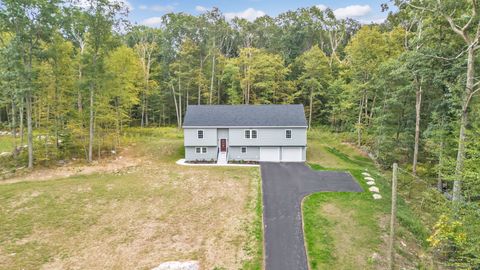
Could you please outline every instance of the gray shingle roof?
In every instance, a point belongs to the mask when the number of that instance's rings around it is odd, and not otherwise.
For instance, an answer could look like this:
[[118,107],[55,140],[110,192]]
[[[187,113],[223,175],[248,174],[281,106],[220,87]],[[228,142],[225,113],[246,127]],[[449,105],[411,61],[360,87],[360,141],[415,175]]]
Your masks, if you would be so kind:
[[228,127],[232,126],[251,127],[258,127],[263,126],[268,127],[272,126],[291,127],[307,127],[303,105],[299,104],[291,105],[191,105],[187,106],[187,111],[185,117],[183,127],[190,127],[217,126]]

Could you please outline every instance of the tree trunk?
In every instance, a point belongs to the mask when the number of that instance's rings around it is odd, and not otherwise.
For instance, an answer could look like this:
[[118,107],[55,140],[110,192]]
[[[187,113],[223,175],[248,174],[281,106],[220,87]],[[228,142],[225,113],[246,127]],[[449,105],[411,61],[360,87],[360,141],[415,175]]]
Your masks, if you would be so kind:
[[309,106],[309,120],[308,129],[311,129],[312,118],[313,112],[313,90],[310,91]]
[[215,55],[214,53],[212,60],[212,70],[210,86],[210,97],[209,104],[212,104],[213,98],[213,88],[214,84],[215,68]]
[[444,141],[443,136],[440,145],[439,159],[438,164],[437,181],[437,188],[439,192],[443,192],[443,185],[442,176],[443,158],[444,145]]
[[93,160],[93,153],[94,133],[94,87],[92,84],[90,87],[90,97],[89,101],[90,105],[89,116],[89,137],[88,156],[88,162],[92,162]]
[[412,171],[412,172],[415,176],[417,172],[417,169],[418,153],[419,147],[420,127],[420,126],[422,95],[422,88],[421,81],[417,88],[416,95],[416,107],[415,105],[416,110],[416,114],[415,135],[415,141],[413,158]]
[[[14,147],[13,152],[14,157],[16,158],[17,154],[17,144],[16,133],[17,135],[16,128],[16,110],[15,101],[13,97],[12,98],[12,106],[11,129],[13,140]],[[7,114],[8,116],[8,113]]]
[[32,102],[31,93],[27,91],[26,98],[26,103],[27,123],[27,134],[28,154],[28,168],[33,168],[33,138],[32,117]]
[[362,115],[364,103],[365,96],[365,92],[364,92],[360,102],[358,118],[357,123],[357,145],[360,146],[361,146],[361,127]]
[[472,95],[474,90],[475,60],[475,50],[474,46],[470,46],[468,50],[467,68],[467,72],[466,89],[463,100],[459,134],[458,143],[457,160],[456,158],[455,178],[453,188],[453,201],[459,201],[462,196],[462,177],[464,161],[465,153],[466,128],[468,121],[468,106]]
[[19,119],[20,131],[19,135],[20,139],[20,144],[22,148],[24,145],[24,98],[22,97],[21,99],[19,111]]

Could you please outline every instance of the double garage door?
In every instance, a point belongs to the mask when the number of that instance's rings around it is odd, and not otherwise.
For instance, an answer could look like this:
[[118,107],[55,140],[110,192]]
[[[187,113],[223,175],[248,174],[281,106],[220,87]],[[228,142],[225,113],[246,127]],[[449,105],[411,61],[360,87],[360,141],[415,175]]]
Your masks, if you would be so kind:
[[303,158],[303,154],[302,147],[260,147],[260,161],[279,162],[300,162],[304,161]]

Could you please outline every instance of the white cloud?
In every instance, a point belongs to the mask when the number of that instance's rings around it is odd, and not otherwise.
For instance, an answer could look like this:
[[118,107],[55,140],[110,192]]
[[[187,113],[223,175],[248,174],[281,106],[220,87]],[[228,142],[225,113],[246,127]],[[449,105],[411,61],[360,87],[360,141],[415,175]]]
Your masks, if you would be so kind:
[[162,17],[149,17],[151,18],[144,19],[141,24],[149,26],[156,26],[160,25],[162,21]]
[[340,19],[351,18],[361,17],[369,14],[372,10],[372,8],[368,5],[351,5],[346,7],[335,9],[334,12],[335,16]]
[[252,21],[259,17],[266,15],[266,13],[260,10],[257,10],[253,8],[247,8],[246,10],[239,12],[228,12],[224,14],[226,19],[230,20],[236,17],[241,18],[243,18],[249,21]]
[[169,13],[174,11],[175,7],[172,5],[154,5],[150,6],[144,5],[140,5],[139,8],[141,10],[145,10],[157,12]]
[[195,8],[196,11],[202,13],[208,11],[208,8],[203,6],[197,5]]
[[315,6],[322,11],[326,10],[328,7],[327,6],[322,4],[319,4]]
[[385,22],[387,18],[385,17],[381,18],[369,19],[363,19],[359,20],[361,24],[381,24]]
[[[86,0],[75,0],[77,1],[72,1],[72,5],[78,7],[82,9],[86,9],[90,8],[93,2]],[[110,0],[108,1],[112,4],[119,4],[128,9],[129,11],[133,10],[133,6],[127,1],[129,0]]]
[[166,12],[164,13],[172,12],[175,8],[174,6],[170,5],[155,5],[149,8],[152,9],[150,10],[157,12]]

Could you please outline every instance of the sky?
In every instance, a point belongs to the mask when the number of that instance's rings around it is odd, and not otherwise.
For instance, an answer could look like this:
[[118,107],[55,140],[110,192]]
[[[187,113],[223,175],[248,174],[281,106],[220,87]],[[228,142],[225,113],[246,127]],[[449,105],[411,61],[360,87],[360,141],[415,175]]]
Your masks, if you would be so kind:
[[154,27],[159,25],[161,16],[167,13],[174,12],[182,12],[194,15],[200,14],[213,7],[218,7],[224,14],[227,19],[231,19],[235,17],[241,17],[252,21],[256,18],[264,15],[268,15],[273,17],[283,12],[290,10],[294,10],[303,7],[317,6],[322,9],[330,7],[338,18],[351,18],[356,19],[363,23],[377,22],[381,22],[386,18],[387,14],[381,12],[380,4],[389,1],[385,0],[293,0],[289,1],[273,0],[235,0],[231,1],[223,0],[161,0],[122,0],[130,9],[129,19],[135,24],[141,24]]

